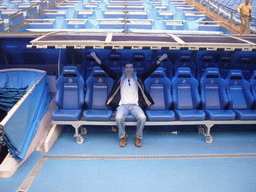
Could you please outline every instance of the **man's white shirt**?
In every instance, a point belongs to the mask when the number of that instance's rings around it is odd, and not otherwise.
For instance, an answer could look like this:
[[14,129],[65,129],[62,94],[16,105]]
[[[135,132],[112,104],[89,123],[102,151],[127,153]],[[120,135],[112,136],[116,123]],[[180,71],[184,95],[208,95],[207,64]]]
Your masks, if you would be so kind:
[[119,104],[119,105],[124,104],[134,104],[138,105],[138,87],[137,83],[133,77],[130,79],[129,80],[126,76],[122,82],[121,87],[121,98]]

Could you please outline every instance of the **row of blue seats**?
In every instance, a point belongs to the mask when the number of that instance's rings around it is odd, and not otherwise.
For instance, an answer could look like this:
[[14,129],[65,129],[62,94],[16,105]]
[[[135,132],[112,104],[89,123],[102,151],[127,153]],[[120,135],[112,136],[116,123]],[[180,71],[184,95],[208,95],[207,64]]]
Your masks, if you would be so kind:
[[[171,79],[179,67],[187,67],[191,68],[192,73],[194,77],[195,77],[199,80],[202,76],[206,68],[215,67],[219,68],[221,75],[225,79],[230,69],[238,69],[242,70],[245,79],[249,80],[251,76],[253,71],[256,70],[256,66],[255,64],[256,58],[252,58],[249,56],[245,56],[241,55],[240,57],[235,57],[232,61],[232,57],[227,55],[219,56],[216,60],[216,56],[211,54],[203,55],[199,58],[195,60],[192,56],[188,54],[184,54],[175,59],[175,61],[172,61],[168,58],[162,62],[162,66],[165,70],[167,77]],[[135,65],[138,72],[142,72],[147,69],[148,69],[150,65],[156,62],[159,58],[161,54],[156,55],[151,61],[148,61],[146,55],[143,53],[135,53],[131,55],[131,60]],[[103,60],[110,67],[120,72],[122,68],[126,61],[124,57],[119,52],[109,53]],[[94,66],[98,66],[96,62],[91,56],[88,52],[85,57],[85,58],[81,65],[82,76],[86,79],[88,78]],[[173,55],[170,54],[169,57],[173,59]]]
[[[256,70],[252,75],[250,83],[244,79],[241,70],[231,70],[228,76],[225,80],[221,78],[218,68],[207,68],[200,81],[194,78],[189,67],[182,67],[178,69],[172,81],[166,77],[163,67],[159,67],[145,82],[145,86],[154,100],[155,104],[147,108],[145,112],[148,121],[173,121],[177,119],[183,121],[224,120],[233,120],[237,119],[244,120],[256,120],[256,111],[252,108],[256,100]],[[114,81],[99,67],[94,67],[91,75],[86,81],[86,86],[87,90],[84,96],[84,81],[77,68],[73,66],[65,66],[60,77],[57,80],[56,85],[57,91],[55,101],[60,109],[52,111],[52,119],[55,121],[75,121],[79,120],[92,121],[110,121],[114,111],[104,104]],[[136,121],[136,119],[129,114],[127,121]],[[87,106],[84,108],[84,103]]]

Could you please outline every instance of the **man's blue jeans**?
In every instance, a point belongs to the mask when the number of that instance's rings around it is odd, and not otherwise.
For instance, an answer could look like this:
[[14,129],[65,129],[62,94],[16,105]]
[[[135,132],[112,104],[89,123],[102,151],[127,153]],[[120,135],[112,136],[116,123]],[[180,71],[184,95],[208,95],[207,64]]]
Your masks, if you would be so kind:
[[117,108],[117,112],[115,117],[118,129],[119,130],[118,135],[121,140],[125,135],[125,121],[126,117],[130,114],[134,116],[137,120],[137,128],[136,135],[138,139],[142,139],[143,137],[143,131],[146,119],[145,113],[144,112],[141,108],[140,106],[133,104],[122,104]]

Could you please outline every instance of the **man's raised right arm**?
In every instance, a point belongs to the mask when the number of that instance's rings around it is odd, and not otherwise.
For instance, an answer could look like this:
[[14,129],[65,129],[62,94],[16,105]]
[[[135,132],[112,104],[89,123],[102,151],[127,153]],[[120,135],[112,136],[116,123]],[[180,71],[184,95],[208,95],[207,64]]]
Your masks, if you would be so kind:
[[90,54],[95,60],[101,68],[103,70],[107,73],[109,77],[115,80],[117,77],[117,73],[102,62],[97,56],[95,52],[91,52]]

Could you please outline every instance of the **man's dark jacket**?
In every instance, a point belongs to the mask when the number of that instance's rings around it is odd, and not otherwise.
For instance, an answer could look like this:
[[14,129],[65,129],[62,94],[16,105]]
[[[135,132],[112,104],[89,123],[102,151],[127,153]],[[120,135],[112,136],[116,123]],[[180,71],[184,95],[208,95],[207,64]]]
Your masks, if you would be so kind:
[[[111,78],[115,81],[108,97],[106,103],[107,106],[117,107],[119,103],[121,98],[120,94],[121,82],[124,80],[125,76],[125,72],[119,73],[117,73],[102,62],[99,66],[101,67],[101,69],[105,71],[108,75]],[[155,63],[145,72],[141,74],[136,74],[138,73],[134,72],[133,76],[137,82],[138,86],[138,91],[139,99],[138,103],[141,108],[144,109],[149,106],[155,103],[146,89],[144,83],[145,80],[157,69],[159,65]]]

